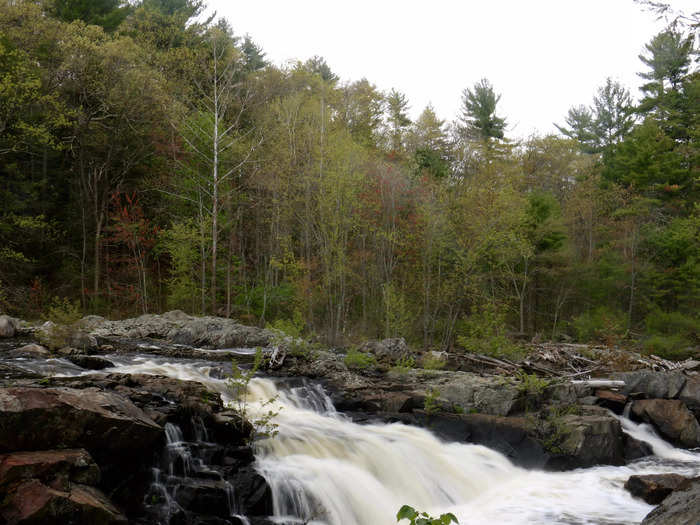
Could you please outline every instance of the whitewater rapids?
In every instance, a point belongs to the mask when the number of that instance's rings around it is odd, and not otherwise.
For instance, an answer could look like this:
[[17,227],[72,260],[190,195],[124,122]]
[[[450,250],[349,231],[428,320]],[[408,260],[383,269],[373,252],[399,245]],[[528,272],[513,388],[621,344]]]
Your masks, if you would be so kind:
[[[278,412],[274,419],[278,432],[275,437],[257,442],[256,467],[272,488],[276,521],[289,524],[342,525],[388,525],[396,523],[396,512],[405,503],[435,515],[445,512],[454,513],[462,525],[638,524],[653,507],[629,495],[622,487],[632,474],[677,473],[689,476],[700,476],[700,454],[674,448],[657,436],[649,426],[637,424],[620,417],[624,432],[651,445],[655,455],[625,466],[604,466],[557,473],[528,470],[516,467],[502,454],[479,445],[447,443],[438,439],[427,430],[401,424],[358,425],[336,412],[331,401],[319,385],[310,383],[287,388],[270,379],[256,377],[250,382],[247,401],[249,414],[255,417],[271,410]],[[109,356],[118,365],[105,372],[165,375],[184,380],[198,381],[221,393],[225,402],[232,402],[225,380],[212,376],[214,364],[143,356],[139,357]]]

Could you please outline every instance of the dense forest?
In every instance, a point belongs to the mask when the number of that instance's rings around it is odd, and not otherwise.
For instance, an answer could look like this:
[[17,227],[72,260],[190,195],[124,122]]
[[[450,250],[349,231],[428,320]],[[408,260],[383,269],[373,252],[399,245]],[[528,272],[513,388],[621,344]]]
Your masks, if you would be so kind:
[[402,336],[418,348],[463,348],[507,356],[514,338],[556,338],[632,345],[669,357],[682,357],[699,344],[700,331],[700,217],[699,190],[700,88],[696,20],[680,18],[649,40],[638,59],[639,74],[645,81],[638,96],[611,79],[592,94],[592,105],[574,105],[559,123],[560,134],[517,140],[508,137],[507,116],[500,114],[498,88],[485,79],[463,90],[461,113],[452,121],[441,120],[429,105],[414,122],[409,116],[409,100],[399,91],[380,92],[369,80],[341,81],[321,56],[280,67],[269,63],[260,44],[234,32],[226,21],[205,18],[203,0],[0,0],[0,311],[35,319],[57,306],[113,317],[180,309],[190,313],[234,317],[251,324],[271,324],[292,333],[312,335],[329,344],[348,344],[361,338]]

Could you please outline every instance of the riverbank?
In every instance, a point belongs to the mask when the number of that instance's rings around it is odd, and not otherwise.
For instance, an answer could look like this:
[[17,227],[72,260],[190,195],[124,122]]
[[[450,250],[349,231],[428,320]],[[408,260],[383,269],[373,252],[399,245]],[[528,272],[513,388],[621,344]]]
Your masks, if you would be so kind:
[[[654,458],[677,455],[683,462],[679,473],[696,476],[693,453],[681,450],[700,446],[700,428],[696,417],[700,404],[700,379],[691,360],[672,370],[655,371],[648,366],[628,373],[597,368],[610,376],[600,383],[583,377],[537,376],[535,370],[546,366],[531,359],[514,374],[507,363],[498,370],[465,370],[466,364],[455,366],[458,356],[439,356],[445,369],[418,369],[405,364],[425,357],[411,352],[400,340],[369,342],[358,350],[366,360],[348,359],[348,353],[314,348],[271,331],[240,325],[228,319],[190,317],[178,311],[162,315],[113,322],[93,317],[84,319],[81,329],[67,335],[70,345],[52,349],[40,346],[51,327],[27,327],[18,322],[13,339],[2,339],[0,372],[2,420],[0,446],[3,455],[0,484],[7,495],[0,511],[9,523],[24,523],[59,511],[77,523],[153,523],[155,519],[173,523],[236,523],[245,520],[265,524],[266,516],[305,512],[325,515],[329,523],[366,523],[334,513],[315,486],[302,483],[295,468],[327,476],[326,466],[310,460],[302,466],[288,464],[292,444],[318,439],[317,449],[331,454],[326,434],[340,433],[352,442],[368,441],[365,462],[378,461],[388,429],[415,428],[427,434],[403,433],[407,445],[441,437],[445,442],[487,446],[505,473],[519,467],[548,471],[618,469],[615,473],[655,473]],[[280,435],[271,440],[250,443],[252,429],[224,404],[231,357],[250,363],[255,346],[262,346],[272,365],[255,385],[262,393],[251,404],[284,398],[274,419]],[[385,478],[386,507],[400,494],[403,504],[429,504],[438,500]],[[469,449],[458,449],[472,475],[479,476],[485,458]],[[652,428],[673,445],[663,450],[653,439]],[[26,508],[27,494],[40,503],[33,509]],[[299,449],[297,457],[315,457],[306,449]],[[450,482],[459,487],[465,482],[457,474]],[[426,451],[426,465],[439,460]],[[387,510],[380,504],[375,514],[382,517]],[[420,468],[413,483],[422,487]],[[655,466],[668,474],[669,464]],[[385,474],[372,471],[375,481]],[[642,503],[634,512],[651,508]],[[495,490],[508,475],[491,486]],[[355,512],[352,505],[340,513]]]

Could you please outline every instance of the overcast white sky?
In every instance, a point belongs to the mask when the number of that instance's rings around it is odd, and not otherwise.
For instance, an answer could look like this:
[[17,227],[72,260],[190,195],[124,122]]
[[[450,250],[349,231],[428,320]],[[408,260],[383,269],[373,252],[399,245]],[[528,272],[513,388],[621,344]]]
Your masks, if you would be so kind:
[[[249,34],[266,51],[268,60],[278,65],[290,60],[304,60],[316,54],[325,57],[332,70],[344,80],[357,80],[365,77],[381,90],[398,89],[407,95],[414,118],[430,101],[441,118],[452,120],[458,112],[462,90],[486,76],[502,96],[498,113],[508,119],[510,137],[522,137],[536,131],[543,133],[554,131],[553,122],[561,123],[570,105],[590,103],[596,89],[609,76],[628,86],[636,98],[640,81],[636,74],[643,67],[638,58],[644,44],[665,25],[630,0],[359,0],[338,2],[333,0],[251,0],[243,2],[227,0],[208,0],[210,8],[229,20],[236,34]],[[673,6],[689,12],[697,8],[696,0],[671,0]]]

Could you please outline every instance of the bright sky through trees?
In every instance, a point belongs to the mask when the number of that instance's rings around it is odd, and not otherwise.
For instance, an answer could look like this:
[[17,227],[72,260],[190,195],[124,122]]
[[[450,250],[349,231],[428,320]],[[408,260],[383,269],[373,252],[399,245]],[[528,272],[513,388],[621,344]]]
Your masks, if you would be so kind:
[[[415,119],[430,101],[441,118],[453,119],[457,116],[462,90],[486,76],[502,96],[499,107],[509,124],[508,136],[523,137],[536,130],[543,133],[556,131],[552,122],[562,122],[569,107],[576,104],[590,104],[596,89],[609,76],[629,87],[636,98],[641,80],[636,74],[643,66],[637,58],[644,45],[664,24],[631,0],[486,0],[468,1],[436,0],[429,2],[386,0],[358,0],[351,2],[260,0],[253,2],[232,2],[228,0],[210,0],[210,8],[228,19],[237,34],[249,33],[262,46],[272,62],[281,64],[290,59],[305,60],[314,55],[323,55],[333,70],[344,80],[358,80],[364,76],[383,90],[395,88],[407,94],[411,107],[411,116]],[[671,5],[688,13],[698,8],[693,0],[672,0]]]

